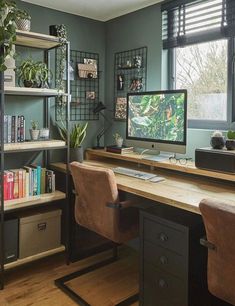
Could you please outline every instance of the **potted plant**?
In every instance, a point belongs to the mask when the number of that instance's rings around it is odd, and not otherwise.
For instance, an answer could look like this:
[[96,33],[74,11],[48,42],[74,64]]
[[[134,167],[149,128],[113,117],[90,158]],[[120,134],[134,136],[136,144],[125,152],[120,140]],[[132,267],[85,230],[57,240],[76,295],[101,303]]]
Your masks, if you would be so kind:
[[214,131],[211,137],[211,141],[210,142],[213,149],[223,149],[223,148],[225,144],[225,138],[220,131]]
[[[70,161],[76,161],[83,162],[83,149],[82,144],[86,136],[86,132],[88,124],[88,123],[83,124],[85,125],[80,124],[76,124],[75,123],[70,133]],[[63,122],[60,123],[62,123],[62,127],[58,125],[57,125],[61,138],[65,141],[67,141],[67,130]]]
[[16,21],[16,25],[18,30],[26,31],[30,31],[31,25],[31,16],[25,11],[19,11],[17,15]]
[[20,17],[27,14],[26,12],[21,10],[17,8],[15,1],[9,0],[1,0],[0,3],[0,17],[1,15],[0,22],[0,45],[3,49],[3,54],[0,58],[0,72],[4,72],[7,68],[5,64],[5,59],[9,57],[13,57],[15,52],[13,47],[16,39],[16,31],[17,27],[16,22]]
[[46,64],[42,62],[36,62],[31,59],[26,59],[21,62],[20,66],[16,69],[18,73],[18,82],[20,86],[21,82],[20,84],[21,81],[25,87],[39,88],[47,88],[49,87],[48,83],[50,78],[52,74],[50,70],[48,69]]
[[113,136],[115,140],[116,144],[116,146],[121,148],[123,144],[123,139],[121,135],[117,133],[116,132]]
[[235,150],[235,131],[230,130],[227,132],[227,136],[226,145],[227,150]]
[[38,140],[40,130],[38,128],[38,122],[39,121],[31,120],[31,129],[29,130],[30,132],[31,140]]

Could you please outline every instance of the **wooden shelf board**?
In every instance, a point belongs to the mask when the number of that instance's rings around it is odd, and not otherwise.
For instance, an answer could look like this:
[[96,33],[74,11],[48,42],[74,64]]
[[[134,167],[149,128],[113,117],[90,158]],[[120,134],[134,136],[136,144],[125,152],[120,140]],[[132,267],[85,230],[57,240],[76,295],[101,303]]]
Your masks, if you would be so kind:
[[43,150],[57,148],[61,148],[66,147],[66,145],[65,141],[59,140],[49,140],[47,141],[33,141],[17,143],[8,143],[4,144],[4,152],[18,151],[37,150]]
[[4,210],[5,212],[22,208],[34,206],[55,201],[64,199],[66,198],[66,194],[60,191],[56,191],[52,193],[47,193],[39,195],[27,197],[28,198],[24,198],[9,200],[4,202]]
[[48,49],[56,47],[60,45],[60,43],[58,37],[44,34],[32,32],[16,30],[16,40],[15,44],[20,46],[24,46],[29,47],[43,49]]
[[66,246],[62,245],[60,247],[43,252],[38,254],[27,257],[22,259],[18,259],[18,260],[4,265],[5,270],[11,269],[22,265],[25,264],[41,259],[55,254],[60,253],[65,251],[65,247]]
[[151,166],[164,169],[172,170],[184,173],[214,178],[228,181],[235,182],[235,174],[224,173],[206,170],[196,168],[194,162],[190,163],[187,165],[173,164],[168,161],[159,162],[143,159],[144,156],[134,152],[125,154],[119,154],[108,152],[104,150],[100,150],[86,149],[86,155],[88,159],[95,159],[101,157],[114,159],[119,160],[132,162]]
[[34,96],[51,97],[58,96],[59,94],[57,89],[36,88],[18,87],[7,87],[6,85],[5,90],[5,94],[8,95],[17,95],[30,96]]

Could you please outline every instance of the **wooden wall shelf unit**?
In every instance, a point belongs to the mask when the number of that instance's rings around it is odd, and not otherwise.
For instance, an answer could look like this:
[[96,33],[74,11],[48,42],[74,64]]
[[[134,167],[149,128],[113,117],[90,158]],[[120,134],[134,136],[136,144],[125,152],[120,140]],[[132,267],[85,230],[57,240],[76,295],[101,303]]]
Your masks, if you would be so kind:
[[28,207],[37,206],[41,204],[49,203],[55,201],[66,199],[66,194],[63,192],[56,190],[58,191],[56,191],[52,193],[47,193],[39,195],[29,197],[25,198],[16,199],[5,201],[5,205],[4,208],[5,212],[9,212],[14,210],[14,211],[19,209]]
[[28,257],[22,259],[18,259],[17,261],[11,263],[5,264],[4,268],[7,270],[18,267],[25,264],[30,263],[37,260],[56,254],[61,253],[65,251],[65,246],[61,245],[60,247],[50,250],[44,252]]
[[58,37],[53,36],[39,33],[17,30],[16,33],[16,40],[15,44],[19,46],[31,47],[34,48],[43,49],[47,50],[53,48],[58,47],[60,44]]
[[5,90],[5,94],[8,95],[15,95],[20,96],[18,95],[25,96],[33,96],[50,97],[54,97],[59,95],[58,90],[56,89],[37,88],[16,87],[6,87]]
[[[4,140],[8,138],[4,132],[4,125],[5,106],[8,102],[8,96],[14,96],[15,98],[21,96],[27,96],[32,97],[32,103],[34,103],[33,98],[42,99],[41,109],[43,116],[43,127],[51,129],[51,109],[50,98],[63,95],[66,96],[65,107],[69,114],[69,103],[68,99],[70,91],[70,87],[69,76],[65,83],[65,92],[60,92],[56,89],[38,88],[12,87],[4,86],[4,72],[0,74],[0,111],[2,115],[0,125],[0,164],[1,180],[0,214],[0,289],[4,289],[4,269],[10,269],[41,258],[64,251],[68,252],[69,244],[68,238],[69,224],[66,219],[69,214],[68,183],[68,172],[65,176],[65,190],[60,189],[52,193],[39,194],[35,196],[10,200],[4,200],[4,171],[12,167],[5,163],[5,156],[10,153],[15,158],[19,169],[26,165],[23,157],[18,159],[16,155],[20,152],[27,152],[27,160],[30,160],[29,164],[33,163],[41,152],[41,166],[50,170],[50,150],[64,150],[65,155],[64,162],[68,163],[69,159],[69,149],[65,141],[59,140],[37,141],[29,141],[13,143],[4,143]],[[19,211],[26,210],[30,212],[38,207],[44,211],[53,201],[53,206],[61,207],[62,211],[62,238],[62,245],[58,248],[41,253],[24,259],[20,259],[8,264],[4,264],[6,246],[4,242],[4,224],[5,214],[7,214],[7,219],[14,220],[20,218]],[[17,29],[15,46],[39,49],[43,52],[43,58],[47,66],[50,66],[50,62],[51,50],[60,47],[60,41],[58,37],[38,33],[19,31]],[[69,41],[65,42],[66,50],[66,54],[69,55],[70,51],[70,46]],[[66,118],[66,128],[69,129],[69,125],[68,118]],[[69,61],[69,57],[67,56],[66,64],[68,67]],[[0,53],[1,54],[5,48],[1,48]],[[9,164],[11,159],[7,158]]]
[[203,176],[233,182],[235,182],[235,174],[230,174],[217,172],[196,168],[194,162],[190,163],[187,165],[173,164],[168,161],[159,162],[143,159],[145,155],[141,155],[137,153],[119,154],[107,152],[104,150],[99,150],[87,149],[86,154],[86,159],[91,159],[100,157],[118,160],[128,161],[133,163],[151,166],[155,168],[159,168],[171,170],[188,174]]
[[7,152],[13,152],[17,151],[18,152],[22,152],[30,150],[39,150],[56,149],[67,148],[66,145],[65,141],[59,140],[51,140],[47,141],[31,141],[27,142],[11,143],[4,144],[4,151]]

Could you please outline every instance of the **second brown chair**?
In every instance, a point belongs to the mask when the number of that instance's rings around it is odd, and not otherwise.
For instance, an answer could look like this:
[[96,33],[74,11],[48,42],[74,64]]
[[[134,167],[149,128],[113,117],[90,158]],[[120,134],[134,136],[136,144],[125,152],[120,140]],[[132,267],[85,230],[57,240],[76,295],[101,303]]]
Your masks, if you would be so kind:
[[[72,298],[80,305],[90,305],[85,301],[76,293],[66,286],[66,282],[110,263],[117,259],[117,244],[122,244],[138,236],[138,226],[139,214],[138,209],[134,207],[135,203],[131,201],[120,201],[115,176],[112,170],[99,167],[90,166],[76,162],[72,162],[70,165],[76,193],[75,212],[75,218],[78,224],[114,242],[113,257],[107,260],[61,278],[55,281],[56,285]],[[138,299],[138,295],[135,295],[120,303],[117,305],[129,305]]]

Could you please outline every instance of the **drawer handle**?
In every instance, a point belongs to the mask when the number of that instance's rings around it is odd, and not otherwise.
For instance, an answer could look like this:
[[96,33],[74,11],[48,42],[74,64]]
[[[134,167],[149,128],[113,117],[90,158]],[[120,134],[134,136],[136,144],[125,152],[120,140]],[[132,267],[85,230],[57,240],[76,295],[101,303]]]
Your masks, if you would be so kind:
[[166,234],[162,233],[160,233],[159,237],[162,242],[164,242],[168,241],[168,236]]
[[159,262],[163,265],[166,265],[168,262],[168,258],[165,256],[161,256],[159,260],[161,261]]
[[37,225],[38,229],[38,231],[42,231],[46,230],[47,224],[45,221],[44,223],[40,223]]
[[168,287],[167,283],[164,279],[160,279],[158,282],[158,286],[163,289]]

